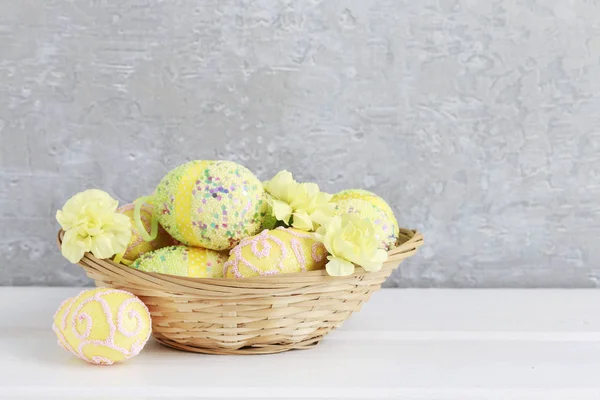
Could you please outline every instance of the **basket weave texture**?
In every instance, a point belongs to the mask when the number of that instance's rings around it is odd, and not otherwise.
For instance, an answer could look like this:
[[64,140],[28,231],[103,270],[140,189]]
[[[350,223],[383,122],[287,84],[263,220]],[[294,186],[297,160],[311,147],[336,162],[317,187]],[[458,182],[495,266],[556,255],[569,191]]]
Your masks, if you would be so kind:
[[[339,326],[355,311],[359,311],[362,306],[401,262],[414,254],[423,243],[423,236],[416,231],[401,229],[398,246],[388,251],[388,259],[379,272],[367,272],[358,267],[352,275],[341,277],[330,277],[324,270],[236,279],[192,278],[139,271],[108,259],[99,259],[87,252],[79,263],[98,287],[110,287],[128,291],[139,297],[147,305],[152,317],[152,335],[160,342],[168,346],[185,351],[214,354],[261,354],[276,353],[294,349],[307,349],[316,346],[325,335]],[[60,246],[63,234],[62,230],[57,237]]]

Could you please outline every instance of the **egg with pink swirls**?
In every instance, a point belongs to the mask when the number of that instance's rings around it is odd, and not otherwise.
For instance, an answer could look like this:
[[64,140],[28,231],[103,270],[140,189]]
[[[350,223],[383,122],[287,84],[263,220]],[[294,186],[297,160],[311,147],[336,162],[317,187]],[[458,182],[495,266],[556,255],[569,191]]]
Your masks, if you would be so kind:
[[83,291],[76,296],[65,300],[60,306],[54,316],[53,330],[57,336],[59,345],[79,358],[93,364],[104,365],[111,365],[116,362],[121,362],[137,355],[142,349],[150,337],[151,331],[151,319],[150,314],[145,304],[134,295],[126,291],[108,288],[98,288]]
[[223,265],[224,277],[229,278],[240,278],[287,273],[296,273],[323,269],[327,261],[327,251],[323,244],[316,239],[314,232],[307,232],[291,228],[280,227],[274,230],[264,230],[260,234],[242,239],[240,243],[230,251],[230,256],[227,262]]

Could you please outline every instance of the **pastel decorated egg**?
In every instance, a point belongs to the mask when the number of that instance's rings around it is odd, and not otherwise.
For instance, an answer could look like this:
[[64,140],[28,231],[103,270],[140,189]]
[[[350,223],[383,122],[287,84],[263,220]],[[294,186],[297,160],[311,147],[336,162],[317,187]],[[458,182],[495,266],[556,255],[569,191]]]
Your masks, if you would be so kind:
[[191,277],[206,278],[223,278],[223,266],[228,258],[227,252],[191,247],[181,245],[167,247],[143,254],[130,267],[143,271]]
[[375,229],[375,233],[380,243],[380,248],[386,250],[394,246],[399,236],[399,227],[397,221],[391,208],[382,198],[371,192],[365,190],[355,189],[341,191],[334,195],[331,201],[335,206],[334,215],[342,215],[348,213],[354,213],[360,215],[361,218],[368,218],[374,225]]
[[289,273],[323,269],[327,261],[327,251],[322,243],[318,242],[313,233],[302,231],[296,229],[280,227],[274,230],[264,230],[260,234],[242,239],[239,245],[231,249],[229,260],[225,263],[224,274],[226,278],[237,278],[284,273]]
[[128,359],[138,354],[144,346],[149,338],[151,331],[151,318],[148,309],[138,298],[129,292],[108,288],[97,288],[83,291],[78,295],[63,302],[54,316],[53,330],[58,338],[58,342],[65,350],[90,363],[104,365],[108,365]]
[[[157,237],[151,241],[144,241],[134,221],[134,204],[128,204],[119,208],[117,212],[127,215],[130,218],[132,227],[132,236],[129,244],[122,258],[128,262],[132,262],[142,254],[161,248],[177,244],[177,240],[173,239],[159,224]],[[140,212],[141,222],[146,232],[151,232],[151,222],[153,214],[153,206],[148,204],[143,204]]]
[[223,250],[232,248],[244,237],[253,235],[259,232],[266,209],[266,203],[263,195],[264,191],[261,182],[246,168],[236,163],[228,161],[191,161],[172,170],[163,178],[157,188],[152,201],[155,206],[155,215],[160,223],[171,236],[184,244],[216,250]]

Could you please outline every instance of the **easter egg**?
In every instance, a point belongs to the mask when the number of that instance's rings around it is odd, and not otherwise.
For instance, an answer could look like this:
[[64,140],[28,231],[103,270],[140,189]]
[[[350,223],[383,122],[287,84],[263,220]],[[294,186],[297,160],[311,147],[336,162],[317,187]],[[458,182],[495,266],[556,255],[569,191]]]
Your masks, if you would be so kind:
[[108,365],[128,359],[138,354],[144,346],[149,338],[151,331],[151,318],[147,307],[134,295],[125,291],[108,288],[97,288],[83,291],[78,295],[63,302],[54,316],[53,330],[58,338],[58,342],[65,350],[90,363],[104,365]]
[[399,235],[399,227],[393,212],[389,205],[382,198],[371,192],[365,190],[355,189],[341,191],[334,195],[331,201],[335,206],[334,215],[342,215],[348,213],[353,213],[357,214],[362,218],[368,218],[373,223],[375,230],[375,234],[380,244],[379,248],[387,250],[395,245]]
[[172,170],[162,179],[153,196],[154,212],[160,223],[171,236],[184,244],[216,250],[223,250],[232,248],[244,237],[258,233],[265,215],[266,203],[263,195],[264,191],[261,182],[246,168],[236,163],[228,161],[191,161]]
[[[142,238],[134,221],[134,204],[128,204],[119,208],[117,212],[127,215],[130,218],[132,227],[132,236],[128,246],[123,256],[124,261],[132,262],[142,254],[161,248],[177,244],[177,243],[159,224],[157,237],[151,241],[146,241]],[[143,204],[140,213],[142,226],[146,229],[146,233],[151,231],[151,222],[153,215],[153,205]]]
[[182,245],[167,247],[143,254],[130,267],[143,271],[191,277],[206,278],[223,278],[223,266],[228,258],[227,252],[222,252],[201,248],[190,247]]
[[224,267],[224,274],[226,278],[237,278],[284,273],[289,273],[323,269],[327,261],[327,251],[322,243],[316,240],[314,233],[306,232],[291,228],[280,227],[274,230],[264,230],[260,234],[242,239],[241,243],[230,251],[230,256]]

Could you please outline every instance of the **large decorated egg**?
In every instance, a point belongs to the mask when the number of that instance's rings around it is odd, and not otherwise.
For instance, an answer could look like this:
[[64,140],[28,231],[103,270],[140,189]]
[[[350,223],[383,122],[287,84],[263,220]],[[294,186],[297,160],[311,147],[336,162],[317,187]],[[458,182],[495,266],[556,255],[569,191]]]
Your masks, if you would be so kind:
[[68,299],[61,304],[54,317],[53,329],[57,336],[59,344],[66,350],[86,361],[95,364],[108,365],[128,359],[138,354],[144,346],[149,338],[151,331],[151,319],[148,309],[137,297],[126,291],[107,288],[97,288],[83,291],[78,295]]
[[153,197],[156,218],[170,235],[184,244],[216,250],[223,250],[232,248],[244,237],[256,234],[260,229],[266,210],[266,203],[263,196],[264,191],[261,182],[246,168],[236,163],[228,161],[191,161],[172,170],[160,182]]
[[[128,246],[122,258],[128,262],[132,262],[142,254],[161,248],[177,244],[177,241],[172,238],[159,224],[157,236],[153,241],[145,241],[141,236],[137,226],[134,221],[134,204],[128,204],[119,208],[117,212],[127,215],[130,218],[132,227],[132,236]],[[141,208],[140,214],[141,218],[141,222],[146,232],[151,232],[151,223],[153,212],[153,206],[144,203]]]
[[227,252],[191,247],[181,245],[167,247],[143,254],[130,267],[143,271],[191,277],[206,278],[223,278],[223,266],[228,258]]
[[274,230],[265,230],[257,235],[242,239],[239,245],[231,250],[229,259],[225,264],[224,275],[228,278],[237,278],[284,273],[289,273],[323,269],[327,261],[327,251],[323,245],[316,240],[314,233],[306,232],[291,228],[280,227]]
[[342,215],[348,213],[353,213],[357,214],[362,218],[368,218],[373,224],[375,229],[375,233],[380,244],[379,248],[387,250],[395,245],[399,235],[399,227],[397,221],[391,208],[382,198],[371,192],[365,190],[355,189],[341,191],[335,194],[331,200],[335,206],[334,215]]

